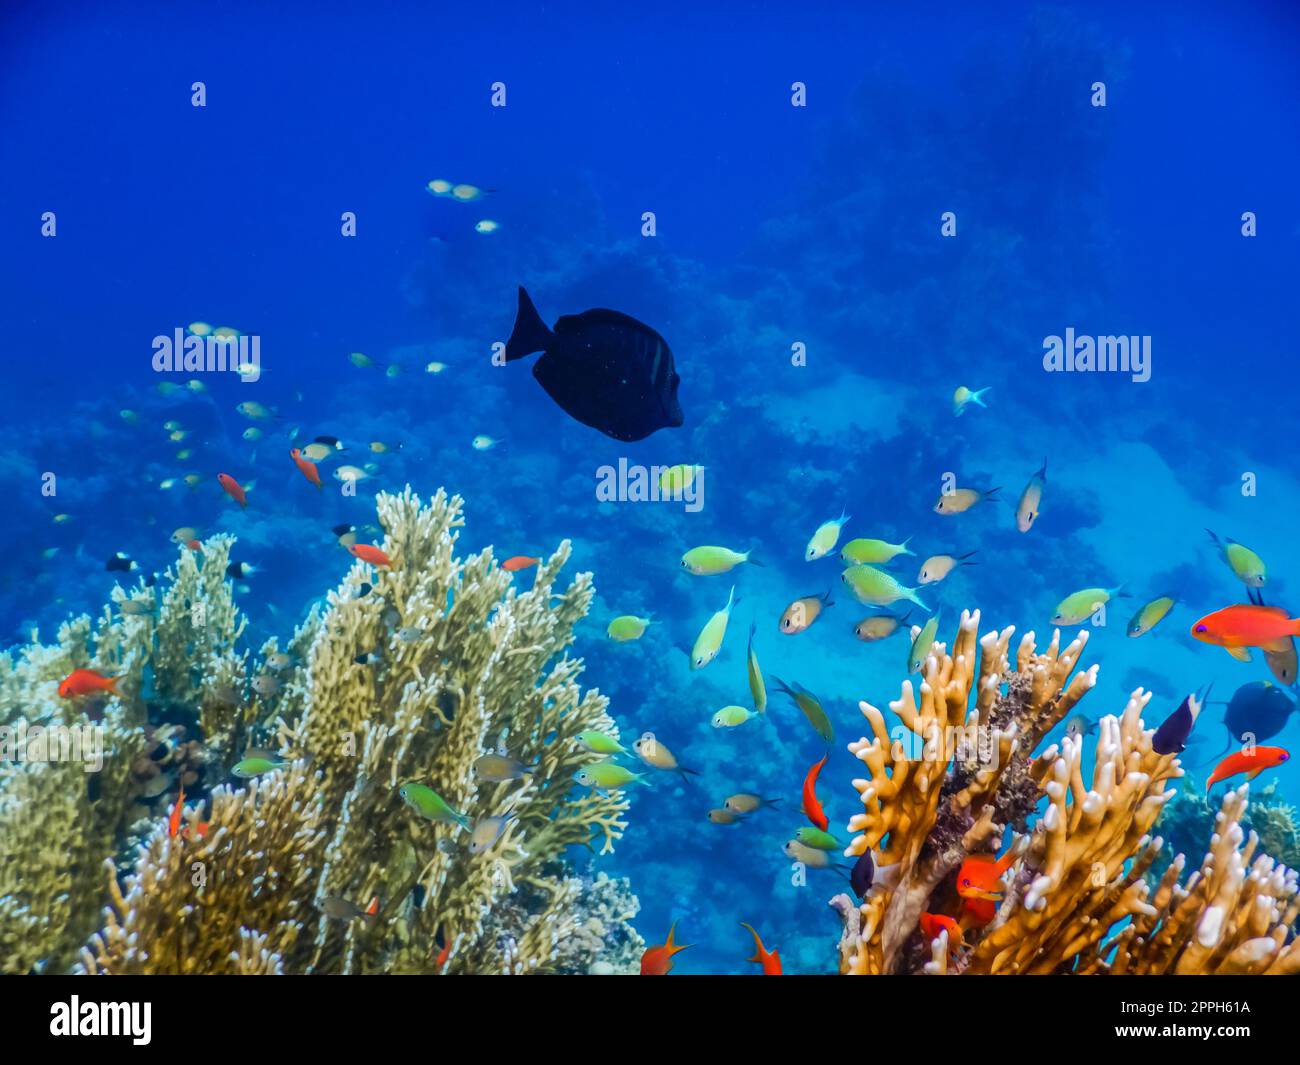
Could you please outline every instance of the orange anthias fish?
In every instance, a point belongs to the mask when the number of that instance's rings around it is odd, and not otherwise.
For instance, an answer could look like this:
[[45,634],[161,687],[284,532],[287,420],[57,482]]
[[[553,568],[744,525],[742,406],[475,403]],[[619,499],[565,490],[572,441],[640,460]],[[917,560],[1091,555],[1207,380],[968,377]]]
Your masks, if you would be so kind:
[[748,923],[740,922],[741,926],[747,929],[755,940],[756,954],[746,960],[762,965],[763,975],[783,975],[782,963],[778,951],[767,952],[757,931]]
[[674,941],[676,922],[674,922],[664,944],[650,947],[646,949],[642,956],[640,975],[667,975],[673,967],[673,958],[675,954],[687,949],[691,945],[676,945]]
[[224,473],[218,473],[217,478],[222,487],[231,497],[237,501],[242,508],[246,508],[246,495],[245,491],[235,479],[231,475]]
[[992,920],[1003,894],[999,881],[1015,859],[1015,848],[1011,845],[1001,857],[995,860],[987,855],[971,855],[963,863],[959,870],[957,881],[957,892],[962,897],[964,910],[974,922],[983,925]]
[[1233,753],[1224,758],[1216,767],[1206,783],[1206,793],[1215,783],[1244,772],[1250,781],[1265,770],[1276,767],[1286,762],[1289,758],[1289,752],[1280,747],[1270,746],[1256,746],[1246,750]]
[[179,791],[177,800],[169,819],[168,830],[169,837],[174,838],[177,836],[180,826],[183,812],[184,796],[184,792],[183,785],[181,785]]
[[924,937],[931,942],[939,936],[945,930],[948,934],[948,944],[950,956],[956,956],[958,949],[964,946],[963,932],[956,920],[947,916],[925,912],[919,917],[919,927]]
[[201,548],[201,541],[197,539],[192,539],[186,543],[186,547],[192,551],[199,551]]
[[324,488],[316,464],[304,456],[299,448],[293,448],[290,452],[291,457],[306,479],[318,488]]
[[511,557],[502,563],[502,567],[505,571],[513,573],[530,567],[540,563],[540,558],[524,556]]
[[1193,637],[1203,642],[1225,648],[1236,657],[1249,659],[1243,648],[1255,647],[1271,651],[1281,651],[1289,647],[1288,638],[1300,635],[1300,619],[1290,618],[1283,608],[1270,606],[1241,604],[1230,606],[1205,616],[1195,623],[1190,631]]
[[179,833],[182,838],[188,841],[200,840],[206,837],[210,827],[209,822],[203,821],[194,826],[185,826],[180,828]]
[[71,698],[98,692],[106,692],[113,695],[121,695],[116,686],[120,677],[106,677],[90,669],[75,669],[58,686],[58,694],[64,698]]
[[820,772],[827,760],[828,756],[824,756],[820,761],[810,768],[803,783],[802,796],[803,809],[812,824],[825,833],[828,829],[828,819],[815,793],[815,786]]
[[354,544],[347,547],[351,554],[365,562],[375,566],[390,567],[392,562],[389,556],[381,549],[372,545],[364,544]]

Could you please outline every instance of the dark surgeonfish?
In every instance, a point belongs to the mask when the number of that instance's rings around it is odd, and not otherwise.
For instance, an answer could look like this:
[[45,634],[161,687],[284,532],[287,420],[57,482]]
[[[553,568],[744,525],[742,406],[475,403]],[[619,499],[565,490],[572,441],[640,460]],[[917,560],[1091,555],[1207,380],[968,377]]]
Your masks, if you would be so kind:
[[506,348],[506,361],[514,361],[540,350],[544,354],[533,364],[533,375],[554,401],[571,417],[617,440],[638,441],[663,428],[682,426],[684,417],[677,395],[679,381],[670,347],[655,330],[620,312],[597,308],[558,319],[553,331],[546,326],[525,290],[519,287],[517,320]]
[[1237,689],[1225,710],[1224,721],[1229,733],[1228,745],[1218,757],[1230,750],[1236,743],[1250,741],[1257,744],[1270,738],[1281,732],[1290,716],[1297,708],[1297,703],[1284,689],[1268,681],[1257,681],[1244,684]]
[[1168,718],[1155,730],[1152,741],[1152,748],[1158,754],[1164,755],[1183,753],[1193,727],[1209,693],[1208,687],[1203,695],[1189,694]]

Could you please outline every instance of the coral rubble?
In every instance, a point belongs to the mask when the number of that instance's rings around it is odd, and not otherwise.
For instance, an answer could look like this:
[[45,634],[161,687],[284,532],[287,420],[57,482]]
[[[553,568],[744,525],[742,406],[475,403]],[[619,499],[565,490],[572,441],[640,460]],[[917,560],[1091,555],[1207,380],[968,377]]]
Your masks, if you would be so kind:
[[[1042,653],[1028,633],[1010,662],[1011,628],[978,638],[979,613],[963,613],[952,651],[937,643],[925,665],[919,703],[909,680],[890,708],[922,748],[917,756],[889,730],[879,709],[860,704],[874,735],[848,745],[870,775],[854,781],[864,809],[850,820],[850,857],[872,852],[878,873],[860,903],[842,894],[831,901],[844,922],[839,964],[844,973],[1300,973],[1300,949],[1290,931],[1300,908],[1296,873],[1257,850],[1258,836],[1242,827],[1247,808],[1246,786],[1227,792],[1199,869],[1182,884],[1183,855],[1176,857],[1153,888],[1145,876],[1164,845],[1150,834],[1183,772],[1177,756],[1157,754],[1141,716],[1151,694],[1136,690],[1122,714],[1101,719],[1090,783],[1084,784],[1082,739],[1067,738],[1033,758],[1035,747],[1096,683],[1096,668],[1074,672],[1086,644],[1086,630],[1062,650],[1058,633]],[[997,905],[982,913],[957,886],[958,870],[995,850],[1008,828],[1013,834]],[[952,910],[962,926],[964,945],[950,950],[946,932],[927,943],[917,929],[921,913]]]

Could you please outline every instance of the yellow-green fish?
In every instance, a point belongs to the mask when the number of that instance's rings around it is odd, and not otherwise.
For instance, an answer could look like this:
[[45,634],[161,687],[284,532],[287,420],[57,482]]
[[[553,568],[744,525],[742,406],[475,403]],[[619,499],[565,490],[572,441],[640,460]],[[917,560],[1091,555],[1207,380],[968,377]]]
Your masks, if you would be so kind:
[[139,416],[135,411],[128,409],[123,409],[119,412],[122,419],[129,425],[137,425],[139,422]]
[[874,642],[892,636],[906,622],[907,618],[900,618],[892,614],[870,615],[855,625],[854,635],[863,642]]
[[996,487],[985,491],[967,488],[956,488],[941,495],[933,507],[934,512],[943,515],[951,515],[965,512],[981,501],[995,497],[1000,488]]
[[488,219],[483,219],[475,223],[474,230],[481,234],[490,234],[496,232],[500,227],[500,223],[494,220]]
[[794,839],[805,846],[824,851],[834,851],[843,849],[843,844],[833,835],[823,830],[810,826],[798,828]]
[[468,831],[471,827],[469,818],[452,807],[429,786],[416,782],[409,782],[399,787],[399,795],[405,804],[415,811],[418,816],[436,822],[456,825]]
[[620,789],[633,783],[648,786],[648,779],[642,774],[635,773],[623,766],[613,762],[601,762],[586,767],[575,774],[575,778],[580,785],[607,791]]
[[1016,524],[1020,532],[1028,532],[1039,515],[1041,506],[1041,500],[1046,481],[1046,458],[1041,468],[1031,478],[1019,499],[1016,510]]
[[973,403],[982,407],[986,407],[982,397],[990,390],[992,386],[977,390],[973,390],[965,386],[959,386],[953,393],[953,412],[955,416],[961,416],[968,404]]
[[441,197],[450,196],[453,183],[445,179],[433,179],[426,183],[426,190],[433,195]]
[[870,605],[885,606],[902,599],[909,600],[928,613],[928,608],[917,596],[916,589],[904,587],[889,573],[869,565],[857,565],[845,570],[841,578],[861,603]]
[[788,857],[810,868],[825,869],[837,867],[837,863],[833,863],[829,852],[811,847],[793,838],[784,845],[783,850]]
[[922,666],[930,654],[934,644],[940,616],[936,614],[929,618],[913,639],[908,661],[908,673],[916,673],[920,671]]
[[853,539],[845,544],[840,553],[842,561],[849,564],[887,564],[899,555],[915,555],[907,546],[910,541],[910,536],[900,544],[892,544],[881,539],[863,538]]
[[828,743],[833,742],[834,730],[829,718],[817,697],[796,682],[791,685],[787,685],[773,674],[774,685],[777,689],[791,698],[821,738]]
[[696,640],[691,655],[691,670],[702,669],[715,659],[720,650],[734,602],[734,586],[733,584],[726,607],[714,614],[704,626]]
[[260,403],[253,401],[244,401],[236,406],[237,412],[251,419],[258,420],[267,420],[273,416],[272,411]]
[[426,372],[432,374],[439,374],[447,369],[447,364],[437,361],[430,361],[425,368]]
[[201,321],[197,321],[187,325],[187,331],[192,335],[200,337],[206,337],[212,333],[212,328],[210,324]]
[[679,464],[664,469],[659,475],[658,484],[661,495],[679,495],[691,487],[697,477],[704,469],[703,465]]
[[588,730],[578,734],[575,739],[582,747],[593,753],[613,756],[630,754],[617,739],[605,733],[594,730]]
[[747,651],[747,659],[748,679],[755,710],[759,713],[765,713],[767,706],[767,696],[765,684],[753,646],[753,640],[756,629],[755,623],[751,622]]
[[819,526],[809,541],[806,549],[805,558],[807,562],[819,559],[830,553],[836,547],[842,527],[850,518],[843,510],[840,519],[826,522]]
[[1259,555],[1249,548],[1229,538],[1220,539],[1213,531],[1206,529],[1207,532],[1222,554],[1224,559],[1238,578],[1249,588],[1262,588],[1266,581],[1266,567]]
[[1050,623],[1056,626],[1067,626],[1080,625],[1093,615],[1097,608],[1107,603],[1112,599],[1123,595],[1122,585],[1113,589],[1097,588],[1087,588],[1069,595],[1059,603]]
[[816,621],[823,609],[833,605],[829,590],[821,596],[806,596],[795,600],[786,608],[779,620],[779,630],[786,634],[799,634],[806,630]]
[[713,728],[734,728],[744,724],[758,715],[745,708],[734,704],[722,708],[713,715],[711,721]]
[[369,368],[373,366],[373,360],[368,356],[363,353],[358,352],[354,352],[349,355],[350,361],[359,368]]
[[402,374],[403,370],[400,364],[394,363],[386,367],[385,375],[390,379],[394,379]]
[[1139,637],[1152,629],[1167,616],[1177,601],[1176,597],[1170,596],[1160,596],[1147,603],[1136,612],[1127,627],[1127,634],[1131,637]]
[[250,427],[245,429],[241,435],[246,441],[255,442],[259,440],[263,435],[261,430],[256,427]]
[[242,759],[232,767],[231,774],[240,779],[250,779],[283,767],[286,763],[274,758],[262,756],[253,756]]
[[973,551],[961,556],[941,555],[932,556],[923,563],[918,574],[918,585],[924,585],[939,582],[946,578],[954,569],[961,565],[973,565],[977,564],[967,561],[977,552]]
[[624,615],[612,619],[607,626],[607,637],[616,642],[627,642],[639,639],[644,633],[651,621],[649,617],[642,618],[632,615]]
[[783,801],[778,798],[765,798],[753,793],[737,793],[727,798],[724,802],[724,809],[734,814],[747,815],[761,808],[778,806]]
[[[687,551],[681,558],[681,567],[693,575],[718,575],[728,572],[739,564],[751,561],[751,552],[737,552],[721,546],[701,546]],[[754,561],[755,566],[761,564]]]

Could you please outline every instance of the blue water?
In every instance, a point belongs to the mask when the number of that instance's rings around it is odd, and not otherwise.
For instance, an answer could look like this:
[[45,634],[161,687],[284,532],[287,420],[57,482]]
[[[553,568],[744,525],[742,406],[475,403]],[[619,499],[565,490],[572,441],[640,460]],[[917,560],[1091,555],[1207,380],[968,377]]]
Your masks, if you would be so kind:
[[[1054,604],[1079,587],[1125,583],[1129,590],[1084,657],[1103,668],[1086,713],[1116,713],[1139,684],[1164,708],[1212,680],[1219,694],[1269,674],[1188,637],[1194,618],[1243,597],[1203,530],[1248,543],[1269,563],[1268,601],[1300,609],[1293,306],[1300,233],[1295,205],[1296,10],[1292,4],[980,5],[680,4],[596,16],[578,4],[480,4],[282,5],[270,12],[223,4],[81,5],[57,18],[45,4],[9,4],[0,19],[0,292],[5,293],[1,642],[101,605],[114,581],[103,560],[121,549],[150,571],[169,564],[175,526],[238,535],[237,557],[260,567],[241,603],[253,619],[250,644],[291,627],[348,568],[328,529],[371,519],[371,489],[446,486],[468,498],[463,549],[539,555],[567,536],[600,594],[575,648],[627,734],[652,730],[700,775],[696,787],[665,777],[635,796],[627,838],[597,867],[631,877],[644,906],[636,925],[654,943],[679,919],[679,972],[748,971],[748,920],[798,973],[833,967],[835,873],[795,888],[781,845],[797,825],[799,784],[824,747],[782,696],[771,699],[776,728],[711,729],[715,709],[746,700],[744,637],[753,619],[762,666],[819,694],[838,732],[819,791],[838,830],[858,807],[846,743],[865,731],[857,700],[886,704],[905,676],[906,641],[856,642],[851,626],[868,612],[842,593],[835,559],[802,560],[812,530],[847,509],[844,536],[910,537],[920,555],[978,550],[977,562],[922,594],[950,629],[963,606],[1047,638]],[[492,366],[491,345],[508,337],[520,282],[548,321],[592,307],[615,307],[655,327],[675,350],[686,424],[625,445],[569,420],[520,365]],[[256,385],[206,376],[207,392],[159,396],[150,341],[198,319],[260,336],[264,375]],[[355,463],[371,439],[403,442],[354,499],[309,488],[288,460],[288,429],[343,438]],[[706,506],[597,502],[594,471],[617,461],[706,466]],[[1151,336],[1151,378],[1042,371],[1042,339],[1065,332]],[[1013,500],[1046,456],[1049,480],[1038,525],[1022,536],[1005,501],[947,519],[931,512],[944,472]],[[683,575],[679,555],[706,542],[753,550],[765,565],[714,578]],[[718,661],[692,673],[685,652],[734,581],[740,601]],[[784,797],[784,807],[730,828],[707,824],[705,812],[739,789]],[[775,624],[789,600],[831,588],[837,603],[807,633],[787,638]],[[1155,632],[1132,641],[1122,627],[1137,604],[1169,590],[1182,602]],[[642,641],[614,646],[603,635],[609,618],[627,612],[656,618]],[[439,176],[494,190],[482,203],[458,204],[423,191]],[[235,405],[253,398],[283,416],[255,446]],[[256,483],[247,512],[234,509],[213,478],[219,469]],[[986,407],[952,417],[956,386],[991,387]],[[1211,755],[1224,742],[1218,707],[1197,726]],[[185,462],[161,427],[170,418],[192,430]],[[940,236],[942,212],[956,213],[957,236]],[[807,83],[807,107],[790,105],[794,81]],[[43,472],[58,474],[56,498],[41,496]],[[356,212],[357,236],[339,235],[344,211]],[[160,480],[200,472],[195,491]],[[489,105],[494,81],[506,83],[506,107]],[[206,107],[190,106],[193,82],[206,83]],[[1244,211],[1257,215],[1258,236],[1240,234]],[[41,236],[44,211],[56,213],[57,237]],[[1292,766],[1276,777],[1294,795],[1300,782]],[[894,568],[910,584],[918,558]],[[1294,718],[1276,742],[1296,744]],[[502,446],[474,451],[478,433]]]

